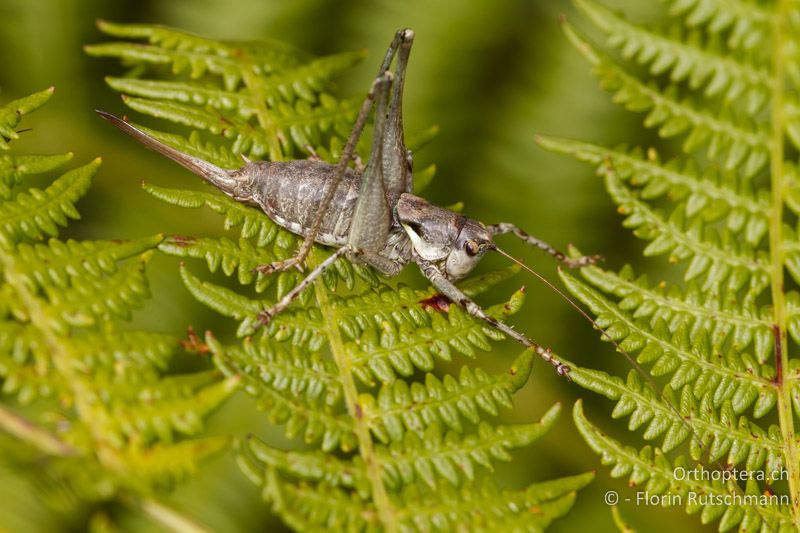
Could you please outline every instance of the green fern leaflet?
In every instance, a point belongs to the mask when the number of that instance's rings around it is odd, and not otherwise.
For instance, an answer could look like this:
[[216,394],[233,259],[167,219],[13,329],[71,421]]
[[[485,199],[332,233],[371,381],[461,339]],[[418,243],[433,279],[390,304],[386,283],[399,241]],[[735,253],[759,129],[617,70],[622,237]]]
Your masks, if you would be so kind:
[[[798,404],[798,358],[790,355],[800,343],[798,212],[797,150],[800,145],[797,96],[800,5],[795,1],[755,2],[744,0],[669,0],[666,28],[659,31],[630,22],[592,0],[575,0],[579,11],[608,38],[607,50],[594,45],[569,23],[563,27],[568,38],[591,64],[604,89],[629,110],[645,114],[644,125],[656,129],[661,137],[683,140],[674,154],[664,158],[651,148],[607,148],[583,142],[543,137],[540,144],[596,166],[615,205],[637,237],[648,240],[645,256],[668,255],[670,263],[683,265],[683,283],[654,282],[626,267],[617,272],[592,267],[581,270],[582,280],[563,273],[566,287],[589,307],[610,338],[648,370],[643,376],[633,370],[625,379],[601,371],[582,369],[574,373],[577,383],[616,402],[612,417],[627,418],[630,431],[642,430],[643,447],[626,446],[601,431],[584,416],[580,402],[574,406],[574,420],[586,441],[612,468],[613,477],[627,477],[636,490],[677,496],[686,513],[699,513],[702,523],[719,522],[719,531],[795,531],[800,525],[800,445],[796,435]],[[697,472],[736,469],[768,478],[736,482],[709,475],[690,478],[675,474],[676,469]]]
[[[494,376],[467,365],[456,374],[436,373],[437,363],[460,357],[475,358],[501,336],[452,305],[446,313],[423,304],[434,292],[386,284],[369,271],[342,260],[298,302],[261,329],[254,318],[299,282],[300,273],[285,272],[273,277],[255,273],[253,267],[289,257],[297,247],[297,237],[278,228],[260,211],[237,203],[216,192],[172,190],[146,184],[146,190],[162,200],[189,210],[206,207],[222,215],[230,236],[221,238],[175,236],[166,238],[158,247],[168,254],[205,260],[208,269],[234,276],[250,292],[235,291],[199,278],[184,266],[182,280],[196,299],[237,322],[240,341],[226,345],[209,333],[205,339],[219,370],[240,380],[274,424],[282,425],[287,435],[305,444],[301,451],[281,449],[251,436],[237,440],[237,456],[243,472],[263,489],[263,497],[290,527],[300,530],[420,530],[468,528],[479,530],[540,530],[570,509],[577,491],[592,479],[592,473],[536,484],[519,491],[496,487],[490,474],[496,461],[510,461],[512,450],[527,446],[548,431],[561,410],[553,405],[536,424],[502,425],[492,421],[502,408],[511,408],[511,395],[528,381],[533,354],[524,352],[506,373]],[[131,69],[125,77],[108,78],[109,86],[125,94],[124,104],[141,113],[189,127],[188,137],[147,130],[176,148],[228,168],[239,168],[242,154],[251,159],[305,158],[312,152],[336,162],[362,98],[340,99],[330,93],[333,77],[362,58],[360,54],[343,54],[313,59],[276,43],[228,43],[213,41],[161,27],[101,23],[101,31],[124,40],[87,47],[90,54],[115,57]],[[462,287],[472,296],[514,273],[509,270],[466,281]],[[524,295],[520,292],[489,310],[500,318],[518,310]],[[411,148],[418,148],[433,131],[412,135]],[[417,186],[430,180],[432,168],[415,173]],[[310,256],[310,267],[329,255],[319,247]],[[359,152],[365,157],[369,142],[365,139]]]

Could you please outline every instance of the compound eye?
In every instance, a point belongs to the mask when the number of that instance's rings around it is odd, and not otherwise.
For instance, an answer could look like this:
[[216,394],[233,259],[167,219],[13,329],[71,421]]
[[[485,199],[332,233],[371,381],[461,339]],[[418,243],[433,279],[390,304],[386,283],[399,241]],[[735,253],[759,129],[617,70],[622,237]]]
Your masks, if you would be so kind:
[[471,256],[474,256],[478,254],[480,249],[478,243],[474,240],[467,240],[464,244],[464,249],[467,254]]

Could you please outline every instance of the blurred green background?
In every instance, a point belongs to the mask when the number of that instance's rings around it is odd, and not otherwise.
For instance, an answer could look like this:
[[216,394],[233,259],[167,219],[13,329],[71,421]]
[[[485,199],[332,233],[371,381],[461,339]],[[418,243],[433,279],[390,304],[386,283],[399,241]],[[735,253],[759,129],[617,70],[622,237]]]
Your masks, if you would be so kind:
[[[103,76],[122,72],[115,62],[86,57],[81,46],[105,40],[95,28],[95,20],[158,23],[221,39],[254,40],[265,37],[282,40],[317,54],[368,48],[368,60],[339,80],[341,94],[364,93],[394,30],[411,26],[417,35],[408,75],[404,121],[411,132],[437,123],[441,134],[416,157],[417,169],[435,162],[439,172],[425,196],[441,206],[464,200],[467,215],[486,222],[511,221],[560,248],[573,243],[586,253],[602,253],[611,269],[639,261],[641,245],[620,226],[620,219],[591,168],[541,150],[533,143],[536,132],[590,140],[608,145],[645,143],[652,137],[641,130],[641,118],[613,106],[589,73],[589,67],[561,34],[558,21],[562,13],[586,29],[566,0],[413,0],[399,1],[251,0],[143,1],[57,0],[0,0],[0,103],[55,84],[56,94],[47,107],[22,123],[30,130],[15,147],[16,151],[47,153],[74,151],[76,167],[99,155],[105,160],[91,193],[79,205],[83,219],[69,227],[66,235],[77,238],[127,238],[163,232],[200,235],[219,232],[219,220],[208,211],[198,215],[162,204],[140,190],[141,178],[163,186],[198,187],[199,180],[120,134],[94,115],[94,107],[125,114],[118,96],[104,85]],[[636,438],[608,420],[611,403],[566,382],[538,363],[528,386],[516,396],[516,409],[505,418],[526,423],[538,419],[554,401],[565,408],[555,429],[541,441],[516,453],[513,464],[500,466],[500,482],[513,487],[597,468],[597,480],[579,494],[572,512],[553,526],[553,531],[614,531],[611,514],[602,497],[607,490],[629,491],[623,481],[612,480],[574,428],[569,412],[575,400],[583,397],[589,418],[631,443]],[[601,342],[589,324],[536,280],[519,275],[483,299],[495,302],[523,284],[529,288],[527,304],[513,322],[539,342],[581,365],[627,373],[627,363]],[[200,475],[168,497],[169,501],[219,531],[282,530],[253,486],[244,479],[228,455],[209,465]],[[193,301],[179,280],[176,260],[158,256],[149,266],[153,298],[134,318],[138,325],[181,335],[190,323],[198,332],[210,328],[224,335],[231,325]],[[83,530],[87,514],[53,515],[35,497],[22,479],[0,475],[0,524],[25,531]],[[280,430],[271,429],[242,393],[209,421],[214,433],[260,432],[276,443],[283,442]],[[620,510],[627,521],[643,531],[698,530],[700,521],[676,509],[640,508],[623,502]],[[555,264],[509,238],[503,246],[555,281]],[[520,348],[505,342],[500,349],[473,362],[490,372],[505,369]],[[640,19],[659,15],[658,2],[606,1]],[[151,526],[116,508],[107,512],[126,527],[144,530]],[[485,260],[482,270],[505,266],[499,257]],[[404,280],[421,285],[425,281],[410,268]],[[202,273],[205,268],[195,263],[192,270]]]

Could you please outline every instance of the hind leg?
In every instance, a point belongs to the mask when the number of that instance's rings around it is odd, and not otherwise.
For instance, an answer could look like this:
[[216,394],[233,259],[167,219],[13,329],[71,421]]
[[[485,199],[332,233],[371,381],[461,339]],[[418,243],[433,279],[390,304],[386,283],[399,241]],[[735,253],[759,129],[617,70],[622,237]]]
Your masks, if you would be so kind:
[[[413,31],[406,29],[397,32],[385,55],[378,74],[360,109],[352,131],[343,150],[333,178],[326,186],[325,194],[317,207],[317,215],[303,242],[294,256],[288,259],[257,267],[256,270],[263,273],[270,273],[287,270],[294,267],[302,271],[302,266],[314,243],[323,219],[324,213],[328,208],[335,192],[348,166],[353,159],[356,146],[365,126],[374,102],[380,95],[380,91],[387,89],[391,85],[386,81],[393,77],[386,72],[399,49],[401,59],[398,60],[398,69],[405,70],[405,66],[413,38]],[[396,101],[393,95],[392,102]],[[399,109],[399,100],[396,106]]]

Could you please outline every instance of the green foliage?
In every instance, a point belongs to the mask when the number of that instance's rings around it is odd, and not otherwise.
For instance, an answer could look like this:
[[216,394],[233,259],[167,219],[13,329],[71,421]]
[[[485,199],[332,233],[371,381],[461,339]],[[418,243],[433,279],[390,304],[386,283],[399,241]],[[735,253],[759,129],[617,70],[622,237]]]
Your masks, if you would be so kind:
[[[127,318],[148,296],[144,267],[163,237],[159,235],[130,241],[58,241],[59,226],[79,217],[74,203],[86,192],[101,163],[99,159],[65,172],[43,190],[32,188],[22,190],[26,177],[63,167],[73,156],[14,155],[0,151],[0,376],[3,396],[0,405],[0,444],[3,468],[17,469],[33,478],[46,500],[61,510],[113,500],[126,503],[162,519],[169,514],[177,525],[184,519],[152,501],[156,489],[170,486],[193,473],[201,459],[229,445],[229,438],[196,436],[203,432],[202,418],[229,396],[239,381],[214,371],[166,375],[170,361],[179,346],[178,339],[162,334],[124,328],[118,318]],[[54,92],[52,88],[12,102],[0,109],[0,131],[5,140],[0,149],[10,150],[10,142],[18,137],[15,128],[24,116],[47,102]]]
[[[297,237],[277,227],[265,214],[216,193],[167,189],[147,184],[144,189],[161,200],[188,209],[207,207],[223,216],[225,229],[236,231],[230,238],[170,236],[158,246],[163,252],[181,257],[204,259],[210,272],[220,270],[251,290],[246,293],[201,279],[184,266],[180,272],[186,286],[196,299],[237,322],[239,342],[225,344],[208,332],[204,340],[221,372],[240,380],[273,424],[282,425],[288,438],[301,439],[305,446],[289,452],[253,436],[240,439],[237,443],[239,465],[284,522],[295,529],[398,530],[469,528],[481,530],[540,530],[570,509],[577,491],[592,479],[591,473],[510,490],[495,487],[490,474],[496,462],[511,460],[511,450],[531,444],[552,426],[561,408],[553,406],[537,424],[500,425],[493,420],[529,378],[534,355],[524,351],[505,374],[493,375],[464,365],[455,374],[437,369],[437,361],[450,362],[459,355],[474,359],[502,336],[453,305],[445,313],[425,303],[435,292],[384,283],[371,270],[340,260],[289,309],[261,328],[255,317],[293,288],[302,277],[297,271],[268,276],[253,271],[255,266],[290,257],[298,245]],[[87,47],[89,54],[118,57],[130,70],[126,78],[108,78],[110,87],[128,94],[122,101],[137,111],[191,127],[188,137],[147,130],[176,148],[230,169],[241,166],[240,154],[252,158],[304,158],[312,150],[327,160],[336,161],[361,99],[337,99],[329,93],[332,77],[361,55],[345,54],[314,59],[274,44],[220,43],[164,28],[102,23],[100,29],[113,37],[147,40],[115,42]],[[476,295],[515,272],[508,270],[465,281],[461,288]],[[523,301],[522,290],[488,310],[497,318],[517,312]],[[309,267],[320,263],[330,252],[318,247],[309,257]],[[431,131],[409,136],[412,148],[428,140]],[[416,174],[417,184],[430,180],[432,168]],[[209,135],[227,139],[221,146],[207,140]],[[362,139],[360,154],[365,157],[369,139]]]
[[[677,153],[665,142],[669,157],[660,156],[654,148],[607,148],[583,142],[543,137],[540,144],[594,165],[624,221],[637,237],[649,241],[644,256],[668,255],[670,264],[684,264],[683,283],[653,282],[627,266],[616,272],[595,267],[582,268],[582,280],[565,273],[561,276],[571,293],[587,305],[618,349],[633,356],[643,371],[630,371],[626,379],[598,370],[574,369],[575,382],[616,402],[611,417],[628,419],[629,431],[641,431],[647,445],[639,449],[621,444],[588,421],[579,402],[574,409],[575,423],[586,441],[612,468],[613,477],[626,477],[637,490],[681,496],[687,513],[699,513],[703,524],[719,520],[720,532],[737,527],[743,531],[788,531],[800,526],[800,455],[796,433],[798,359],[789,355],[799,341],[798,300],[796,171],[798,132],[796,93],[798,78],[798,5],[790,1],[773,2],[670,0],[666,28],[657,30],[629,22],[593,0],[575,0],[579,11],[608,37],[608,51],[594,45],[569,23],[563,26],[568,38],[591,64],[604,89],[629,110],[645,114],[644,124],[662,137],[682,139]],[[699,472],[725,468],[768,473],[785,471],[789,483],[750,480],[745,483],[676,478],[675,467]],[[694,505],[688,503],[688,493],[736,497],[775,494],[786,499],[764,503],[755,498]]]

